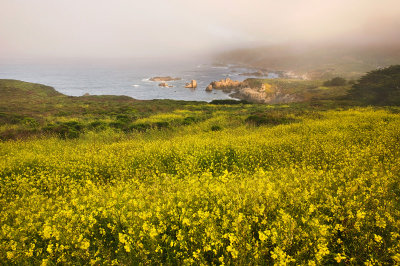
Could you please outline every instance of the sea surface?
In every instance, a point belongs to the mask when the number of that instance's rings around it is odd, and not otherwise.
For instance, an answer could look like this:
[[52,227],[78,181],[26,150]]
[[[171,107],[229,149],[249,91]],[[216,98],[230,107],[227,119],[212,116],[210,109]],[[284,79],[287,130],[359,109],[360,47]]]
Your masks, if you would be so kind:
[[[0,63],[0,79],[13,79],[42,84],[54,87],[57,91],[70,96],[81,96],[86,93],[93,95],[125,95],[137,99],[145,100],[156,99],[167,99],[195,101],[211,101],[215,99],[231,99],[229,95],[221,91],[206,92],[205,89],[210,82],[227,78],[242,81],[250,76],[238,75],[241,73],[250,73],[257,70],[232,66],[217,66],[210,64],[151,64],[137,64],[133,63],[115,64],[81,64],[61,63],[53,64],[15,63]],[[169,88],[157,86],[161,82],[153,82],[148,79],[157,76],[168,76],[181,78],[181,80],[166,82],[174,87]],[[194,79],[199,84],[196,89],[185,88],[185,84]],[[266,78],[277,78],[276,74],[270,73]]]

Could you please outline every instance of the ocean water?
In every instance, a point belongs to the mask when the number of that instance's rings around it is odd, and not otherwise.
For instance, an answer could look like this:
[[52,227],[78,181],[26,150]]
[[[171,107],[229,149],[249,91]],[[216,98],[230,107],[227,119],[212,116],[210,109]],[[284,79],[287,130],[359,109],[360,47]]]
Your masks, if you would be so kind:
[[[137,99],[145,100],[156,99],[167,99],[197,101],[211,101],[215,99],[231,99],[229,95],[221,91],[206,92],[205,89],[210,82],[228,77],[234,80],[238,80],[242,81],[249,77],[238,74],[243,73],[255,72],[255,69],[250,69],[231,66],[214,66],[210,64],[161,64],[145,65],[130,63],[126,64],[59,64],[8,63],[4,64],[0,63],[0,79],[14,79],[43,84],[54,87],[58,91],[64,94],[72,96],[80,96],[86,93],[93,95],[125,95]],[[155,76],[168,76],[181,78],[181,80],[166,82],[174,87],[169,88],[157,86],[160,82],[149,81],[149,79]],[[197,80],[198,86],[196,89],[185,88],[185,83],[189,82],[193,79]],[[265,78],[273,78],[278,77],[272,73]]]

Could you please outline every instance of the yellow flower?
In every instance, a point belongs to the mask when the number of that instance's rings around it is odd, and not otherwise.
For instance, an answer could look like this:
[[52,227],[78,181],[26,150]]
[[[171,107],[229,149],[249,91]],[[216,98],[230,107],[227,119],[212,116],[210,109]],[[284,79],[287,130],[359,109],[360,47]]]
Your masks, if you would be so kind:
[[83,239],[81,242],[81,244],[80,248],[84,250],[87,250],[90,246],[90,241],[86,239]]
[[267,239],[267,235],[265,234],[261,231],[259,231],[259,239],[263,242]]
[[14,252],[10,251],[7,252],[7,257],[8,259],[12,259],[14,256]]
[[337,253],[335,257],[336,262],[339,263],[343,260],[347,259],[345,258],[347,257],[341,254],[342,253]]
[[47,225],[45,227],[44,225],[43,234],[44,238],[48,238],[47,239],[51,237],[52,233],[52,227],[51,227]]

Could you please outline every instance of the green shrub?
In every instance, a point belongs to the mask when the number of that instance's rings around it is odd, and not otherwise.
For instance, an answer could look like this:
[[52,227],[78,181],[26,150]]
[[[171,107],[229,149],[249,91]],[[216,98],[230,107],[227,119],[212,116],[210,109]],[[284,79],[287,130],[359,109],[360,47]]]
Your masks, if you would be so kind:
[[117,129],[123,130],[127,127],[127,123],[120,121],[117,120],[117,121],[110,122],[109,125],[111,127]]
[[138,123],[130,125],[130,129],[133,130],[139,131],[140,132],[144,132],[150,129],[151,129],[151,125],[146,123]]
[[258,126],[265,125],[271,125],[288,124],[296,121],[296,119],[289,117],[284,113],[276,112],[271,112],[267,113],[264,113],[252,115],[248,116],[245,120],[246,123],[251,124]]
[[60,138],[69,139],[78,138],[82,132],[84,127],[83,126],[83,125],[76,121],[70,121],[68,122],[58,122],[55,124],[49,124],[45,127],[42,129],[46,132],[53,133],[57,134]]
[[218,131],[222,130],[222,127],[218,125],[213,125],[212,127],[211,125],[211,130],[214,131]]
[[22,121],[24,117],[21,115],[16,114],[12,114],[1,112],[0,113],[0,125],[1,123],[8,124],[17,124],[21,122],[21,119]]
[[104,130],[106,127],[107,129],[107,123],[106,123],[102,121],[96,121],[89,123],[88,128],[90,130],[97,130],[95,131]]
[[170,122],[165,121],[162,121],[154,123],[155,128],[159,129],[168,128],[170,124],[168,123]]
[[239,102],[239,100],[229,99],[226,99],[222,100],[213,100],[209,103],[211,104],[220,105],[230,105],[245,104],[249,104],[249,102],[244,100],[240,100]]
[[117,121],[120,121],[125,123],[129,123],[137,119],[136,118],[135,116],[129,116],[124,114],[120,114],[116,116]]
[[31,128],[38,128],[40,125],[38,121],[36,119],[28,117],[24,117],[26,118],[23,118],[21,122],[25,125]]
[[347,84],[346,79],[345,79],[341,77],[336,77],[324,82],[323,85],[326,86],[343,86]]
[[185,117],[182,123],[184,125],[189,125],[196,122],[198,119],[194,117],[190,116],[191,117]]

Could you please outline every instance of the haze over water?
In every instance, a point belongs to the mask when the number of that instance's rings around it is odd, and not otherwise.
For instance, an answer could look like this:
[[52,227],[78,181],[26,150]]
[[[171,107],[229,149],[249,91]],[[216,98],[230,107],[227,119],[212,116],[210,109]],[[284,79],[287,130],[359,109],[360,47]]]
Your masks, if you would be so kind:
[[[238,75],[241,73],[253,71],[252,69],[223,67],[219,67],[208,64],[200,64],[196,65],[192,63],[180,64],[153,64],[155,65],[127,63],[122,64],[112,63],[74,64],[70,63],[66,64],[49,64],[15,63],[13,64],[0,64],[0,78],[14,79],[43,84],[51,86],[61,93],[72,96],[81,96],[86,93],[93,95],[124,95],[143,100],[156,99],[166,99],[200,101],[211,101],[215,99],[229,99],[229,95],[219,90],[215,90],[212,92],[206,92],[205,89],[208,84],[213,81],[228,77],[235,80],[243,80],[249,76]],[[157,76],[168,76],[181,78],[181,80],[167,82],[172,88],[158,86],[160,82],[149,81],[150,78]],[[184,88],[185,84],[193,79],[197,80],[199,88],[195,89]],[[269,78],[276,77],[276,75],[270,73]]]

